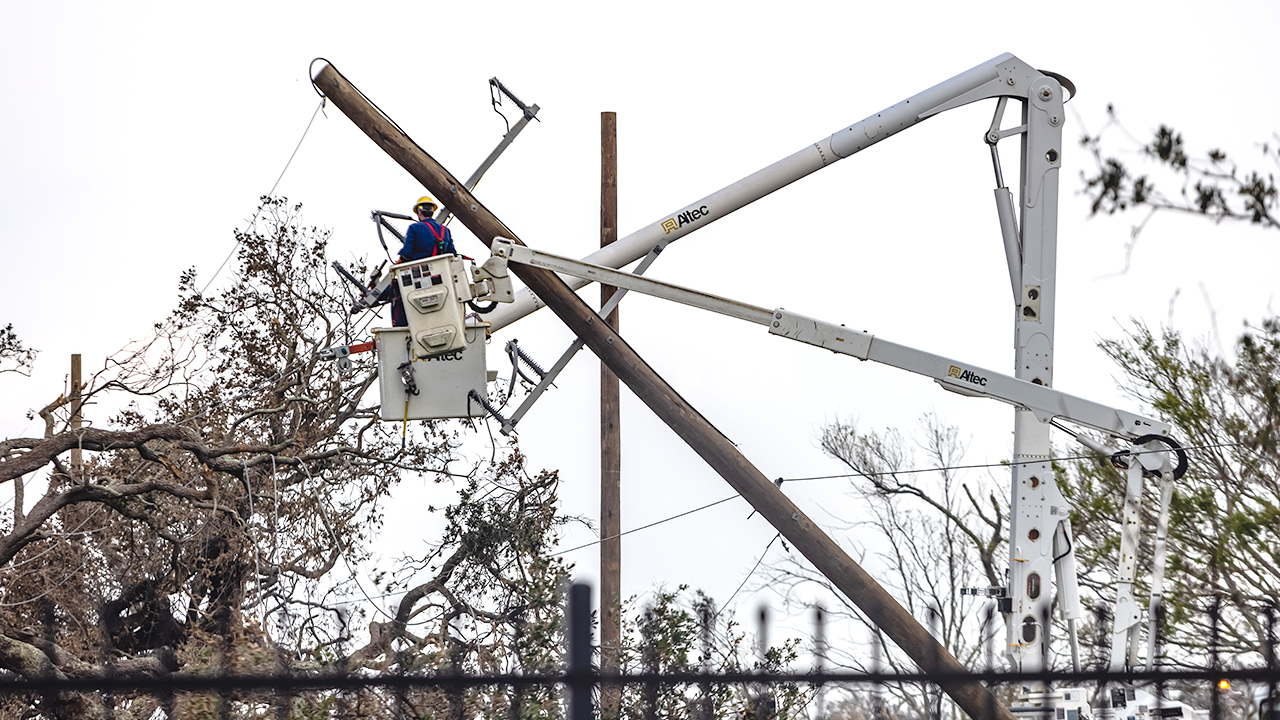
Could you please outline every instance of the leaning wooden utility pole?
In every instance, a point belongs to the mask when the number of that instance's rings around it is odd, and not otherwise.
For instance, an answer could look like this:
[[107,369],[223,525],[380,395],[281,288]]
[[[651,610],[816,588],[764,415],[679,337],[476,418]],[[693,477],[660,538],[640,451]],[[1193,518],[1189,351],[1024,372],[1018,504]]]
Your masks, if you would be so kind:
[[[978,680],[966,677],[969,671],[906,610],[736,449],[716,428],[673,389],[561,279],[549,270],[514,264],[510,270],[544,303],[616,374],[623,383],[697,453],[924,671],[950,677],[939,685],[973,718],[1007,720],[1014,718]],[[490,246],[497,237],[520,243],[518,236],[508,228],[455,178],[409,138],[328,63],[312,78],[317,88],[377,144],[429,190],[480,240]]]
[[[600,624],[601,670],[606,673],[618,673],[621,636],[620,473],[621,469],[620,426],[620,390],[618,377],[602,361],[600,379],[601,443],[600,580]],[[617,166],[616,113],[601,112],[601,165],[600,244],[605,247],[617,239]],[[621,688],[617,685],[604,685],[601,690],[601,716],[603,720],[613,720],[619,717],[621,706]],[[601,285],[601,307],[613,296],[616,287]],[[618,307],[605,318],[610,328],[616,333],[618,329]]]

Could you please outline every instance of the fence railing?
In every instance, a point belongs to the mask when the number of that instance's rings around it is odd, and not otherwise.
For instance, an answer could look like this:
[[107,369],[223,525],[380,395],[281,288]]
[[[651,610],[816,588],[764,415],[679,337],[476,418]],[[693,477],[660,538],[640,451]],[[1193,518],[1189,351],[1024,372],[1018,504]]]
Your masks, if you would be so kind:
[[[990,689],[1015,688],[1031,683],[1054,687],[1091,688],[1091,696],[1105,698],[1108,688],[1148,687],[1157,700],[1146,717],[1160,717],[1160,699],[1168,686],[1209,688],[1207,713],[1210,720],[1280,720],[1280,711],[1266,698],[1276,698],[1280,675],[1272,642],[1263,650],[1264,662],[1256,667],[1162,668],[1146,671],[1118,672],[1103,669],[1017,673],[993,670],[962,673],[813,671],[809,672],[678,672],[605,673],[596,666],[597,649],[592,642],[592,610],[589,586],[576,584],[570,589],[566,623],[567,663],[562,671],[539,674],[385,673],[310,673],[288,672],[258,674],[217,673],[196,675],[181,673],[157,677],[128,676],[106,672],[93,677],[60,677],[26,678],[0,676],[0,699],[29,698],[35,708],[43,699],[73,693],[148,695],[158,700],[153,720],[183,718],[181,709],[175,709],[174,698],[183,694],[203,694],[220,698],[217,716],[231,718],[233,699],[252,695],[273,697],[274,716],[282,720],[295,717],[290,699],[312,692],[339,698],[343,693],[381,692],[388,700],[385,718],[436,717],[436,712],[421,714],[404,698],[413,691],[439,691],[454,699],[446,716],[461,720],[471,715],[457,699],[461,693],[480,688],[507,688],[511,701],[504,714],[513,719],[526,717],[521,691],[530,688],[558,688],[556,707],[542,714],[571,720],[591,720],[602,716],[598,703],[601,686],[656,688],[682,687],[692,693],[690,719],[714,720],[710,703],[697,703],[697,695],[713,687],[774,688],[782,685],[805,686],[817,692],[832,688],[859,688],[872,691],[892,685],[930,688],[936,696],[938,688],[958,683],[981,683]],[[1253,698],[1246,710],[1225,708],[1215,689],[1223,682],[1265,689],[1260,706]],[[639,707],[628,708],[627,717],[663,718],[655,700],[642,700]],[[333,702],[307,717],[345,717],[342,702]],[[1019,711],[1017,717],[1056,717],[1051,706],[1038,712]],[[988,715],[974,720],[992,720],[998,716],[994,706]],[[770,717],[768,707],[755,713],[760,720]]]

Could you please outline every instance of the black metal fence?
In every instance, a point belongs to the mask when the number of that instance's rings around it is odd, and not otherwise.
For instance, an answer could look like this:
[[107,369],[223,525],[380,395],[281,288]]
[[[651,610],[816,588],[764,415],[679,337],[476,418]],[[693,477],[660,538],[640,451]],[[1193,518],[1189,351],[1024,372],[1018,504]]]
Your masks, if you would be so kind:
[[[154,699],[151,719],[261,717],[278,719],[368,717],[402,718],[437,717],[462,720],[483,715],[488,718],[589,720],[602,717],[600,703],[602,686],[641,687],[639,704],[624,709],[624,717],[651,720],[671,715],[659,708],[656,689],[682,688],[689,696],[686,716],[692,720],[712,720],[717,715],[711,703],[698,701],[716,687],[734,686],[763,699],[778,686],[805,687],[818,699],[825,691],[853,689],[874,694],[878,688],[913,686],[939,697],[938,689],[961,683],[977,683],[1006,696],[1028,683],[1057,687],[1085,688],[1094,702],[1110,707],[1112,696],[1123,699],[1126,688],[1147,688],[1156,701],[1149,707],[1116,711],[1115,718],[1190,717],[1172,704],[1161,707],[1168,687],[1201,688],[1210,720],[1280,720],[1280,711],[1274,704],[1280,679],[1273,638],[1274,613],[1266,613],[1268,643],[1257,667],[1225,667],[1213,651],[1209,668],[1119,672],[1098,669],[1081,672],[1049,671],[1031,674],[991,671],[954,674],[931,672],[651,672],[612,674],[599,671],[592,639],[592,610],[589,586],[575,584],[570,590],[566,624],[567,662],[562,671],[542,674],[385,673],[381,674],[287,672],[249,675],[224,672],[202,675],[176,674],[159,677],[134,677],[107,672],[90,677],[49,676],[35,679],[0,676],[0,699],[15,700],[29,708],[20,717],[53,717],[40,709],[69,694],[86,693],[105,700],[102,717],[137,718],[130,710],[113,708],[112,697],[143,695]],[[749,707],[753,720],[800,716],[822,720],[821,700],[783,714],[768,700]],[[1222,700],[1221,683],[1258,688],[1260,696],[1231,706]],[[502,696],[506,702],[477,711],[462,700],[464,694],[482,689]],[[1081,718],[1051,705],[1040,709],[1015,709],[1014,717]],[[880,720],[894,715],[873,705],[871,711],[843,710],[837,720]],[[532,688],[555,688],[555,702],[531,707],[522,700]],[[438,694],[442,702],[425,709],[407,700],[411,693],[425,691]],[[343,698],[362,693],[375,693],[380,701],[374,706],[355,707]],[[211,699],[194,712],[175,702],[175,698],[194,695]],[[980,720],[1008,717],[995,703]],[[1217,622],[1215,614],[1208,647],[1217,647]],[[313,698],[303,707],[296,702],[299,697]],[[963,717],[950,709],[946,717]],[[932,714],[943,714],[939,704]]]

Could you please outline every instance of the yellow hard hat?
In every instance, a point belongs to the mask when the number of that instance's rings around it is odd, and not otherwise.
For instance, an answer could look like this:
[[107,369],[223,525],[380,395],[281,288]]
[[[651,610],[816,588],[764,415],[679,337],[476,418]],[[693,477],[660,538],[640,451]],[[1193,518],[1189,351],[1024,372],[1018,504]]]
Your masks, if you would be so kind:
[[421,196],[415,204],[413,209],[416,211],[418,208],[424,205],[429,205],[431,209],[427,211],[428,214],[432,213],[439,205],[429,196]]

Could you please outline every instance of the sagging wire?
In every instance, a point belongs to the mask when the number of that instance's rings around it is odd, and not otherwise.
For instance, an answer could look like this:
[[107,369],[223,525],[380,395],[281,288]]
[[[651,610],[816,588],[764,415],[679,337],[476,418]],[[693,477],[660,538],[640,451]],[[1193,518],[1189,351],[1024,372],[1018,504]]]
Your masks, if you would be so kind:
[[[271,458],[272,495],[273,499],[272,545],[270,561],[273,568],[277,567],[276,557],[278,549],[279,527],[279,505],[280,501],[277,474],[276,457],[272,453]],[[270,613],[264,609],[262,619],[262,625],[264,632],[268,632],[267,618]]]
[[[79,535],[89,535],[107,529],[106,526],[91,530],[79,531],[101,508],[101,503],[97,503],[93,510],[77,525],[75,529],[69,532],[59,533],[50,533],[44,536],[44,538],[62,537],[67,537]],[[40,558],[58,548],[58,544],[54,543],[44,550],[29,558],[7,566],[10,571],[36,561]]]
[[87,557],[78,568],[67,575],[60,581],[52,587],[48,588],[41,594],[29,599],[13,603],[8,603],[0,602],[0,607],[15,607],[25,605],[41,599],[67,584],[70,579],[79,575],[82,570],[86,567],[91,557]]
[[[858,477],[870,478],[899,475],[917,474],[958,470],[1008,467],[1010,463],[1006,461],[1000,462],[920,468],[865,472],[859,471],[854,472],[819,476],[812,476],[793,478],[785,478],[785,482],[798,482],[833,479],[848,479]],[[1065,460],[1088,459],[1093,455],[1082,455],[1053,458],[1049,458],[1047,462],[1056,462]]]
[[[660,525],[727,502],[741,496],[735,494],[730,496],[667,518],[619,533],[615,535],[603,538],[578,546],[550,554],[548,557],[557,557],[568,553],[598,545],[606,541],[615,539]],[[373,599],[382,599],[404,594],[400,592],[396,592],[372,597],[365,596],[371,603]],[[347,604],[360,602],[359,598],[340,602],[334,604]]]
[[718,618],[721,613],[726,609],[737,594],[743,589],[750,578],[759,567],[770,549],[774,543],[781,538],[781,534],[777,533],[770,541],[759,557],[754,566],[731,596],[720,607],[713,619]]
[[[248,503],[249,517],[245,524],[247,534],[255,516],[253,497],[253,492],[247,468],[247,455],[242,454],[242,481],[245,487]],[[258,542],[251,537],[250,539],[253,544],[255,572],[255,584],[258,586],[260,605],[265,608],[261,590],[261,574]],[[260,616],[262,627],[266,628],[266,618],[264,610]],[[274,455],[272,455],[273,462],[274,466]]]
[[[315,120],[327,102],[327,98],[322,95],[320,102],[310,119],[302,135],[277,179],[267,196],[272,197],[279,185],[306,137]],[[217,277],[241,246],[241,241],[237,240],[235,246],[209,280],[199,294],[204,295]],[[254,226],[261,212],[261,205],[246,227],[245,232]]]
[[557,557],[572,552],[601,544],[606,541],[615,539],[660,525],[724,503],[739,497],[739,493],[688,511],[629,530],[621,532],[616,535],[599,539],[588,543],[551,554],[549,557]]
[[[959,465],[910,469],[891,471],[859,473],[848,473],[833,475],[792,478],[778,478],[773,483],[781,488],[782,482],[796,482],[810,480],[839,479],[847,479],[855,477],[871,477],[901,474],[916,474],[930,472],[941,472],[964,469],[1000,468],[1009,467],[1007,462]],[[656,526],[715,506],[741,496],[736,494],[723,499],[667,518],[608,537],[551,554],[554,557],[595,546],[607,541]],[[1243,446],[1248,443],[1220,443],[1208,445],[1183,447],[1184,450],[1202,450],[1222,447]],[[1093,455],[1081,455],[1050,458],[1049,462],[1092,459]],[[1168,452],[1166,451],[1143,451],[1147,452]]]
[[[785,482],[796,482],[831,479],[844,479],[858,477],[866,478],[958,470],[994,468],[1005,468],[1014,463],[1007,460],[994,463],[984,463],[870,472],[855,472],[829,475],[792,478],[785,478]],[[1249,447],[1252,443],[1244,442],[1233,442],[1231,443],[1216,443],[1193,446],[1182,446],[1183,451],[1198,451],[1229,447]],[[1095,459],[1096,453],[1052,457],[1036,461],[1053,463]],[[1141,450],[1127,455],[1131,457],[1146,454],[1172,452],[1166,448],[1161,450]]]
[[[784,482],[830,479],[844,479],[861,476],[866,477],[897,474],[909,474],[947,471],[951,470],[1008,467],[1007,462],[922,468],[873,473],[854,473],[796,478],[779,478],[773,482],[779,486]],[[573,552],[597,546],[606,541],[616,539],[682,518],[719,505],[739,497],[738,493],[719,500],[639,527],[550,554],[549,557],[558,557]],[[1223,447],[1244,446],[1248,444],[1237,442],[1185,447],[1186,450],[1201,450]],[[1050,458],[1051,462],[1073,460],[1092,459],[1091,455]],[[365,594],[365,599],[372,603],[374,599],[380,599],[405,594],[397,592],[371,597]],[[334,604],[349,604],[361,601],[358,599],[340,601]],[[764,556],[763,552],[749,576],[759,567]],[[777,540],[779,536],[775,536],[770,545]],[[735,595],[743,588],[740,586]]]
[[[336,546],[343,561],[351,575],[352,580],[360,591],[365,600],[381,615],[394,622],[396,618],[390,615],[378,605],[374,601],[365,590],[360,582],[357,574],[346,554],[346,549],[331,526],[326,514],[323,501],[318,498],[317,506],[322,523]],[[310,482],[313,478],[304,463],[299,465]]]

